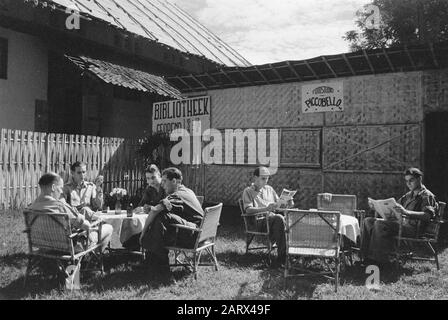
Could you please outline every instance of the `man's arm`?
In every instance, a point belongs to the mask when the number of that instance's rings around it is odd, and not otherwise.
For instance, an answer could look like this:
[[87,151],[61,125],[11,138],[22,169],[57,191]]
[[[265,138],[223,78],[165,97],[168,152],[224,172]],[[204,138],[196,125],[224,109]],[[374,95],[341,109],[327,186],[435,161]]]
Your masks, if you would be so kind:
[[92,209],[101,209],[103,206],[104,198],[102,189],[98,190],[97,186],[93,184],[92,189],[92,194],[91,203]]
[[276,206],[275,204],[270,204],[269,206],[265,207],[255,207],[251,198],[246,188],[243,193],[242,199],[243,201],[243,205],[245,213],[246,214],[254,215],[255,214],[275,210]]

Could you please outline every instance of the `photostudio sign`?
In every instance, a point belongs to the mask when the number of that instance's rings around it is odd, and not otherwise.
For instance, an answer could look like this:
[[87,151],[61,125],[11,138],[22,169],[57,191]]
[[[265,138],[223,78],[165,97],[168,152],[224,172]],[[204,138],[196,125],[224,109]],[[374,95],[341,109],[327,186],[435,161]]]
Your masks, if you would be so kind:
[[335,82],[333,83],[318,84],[306,85],[302,86],[302,112],[305,113],[330,112],[337,112],[344,111],[344,99],[343,82]]
[[211,100],[209,96],[204,96],[202,97],[198,97],[181,100],[168,101],[155,103],[153,105],[153,133],[165,133],[169,134],[176,129],[184,129],[191,133],[193,128],[193,121],[200,121],[201,125],[202,131],[206,130],[210,128]]

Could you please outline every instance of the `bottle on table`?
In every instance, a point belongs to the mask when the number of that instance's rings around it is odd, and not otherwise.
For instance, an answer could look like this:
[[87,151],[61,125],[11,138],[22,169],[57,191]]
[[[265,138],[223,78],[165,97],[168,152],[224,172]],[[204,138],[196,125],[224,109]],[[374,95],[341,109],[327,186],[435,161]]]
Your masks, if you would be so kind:
[[134,204],[130,203],[127,209],[127,217],[132,217],[133,215],[133,205]]

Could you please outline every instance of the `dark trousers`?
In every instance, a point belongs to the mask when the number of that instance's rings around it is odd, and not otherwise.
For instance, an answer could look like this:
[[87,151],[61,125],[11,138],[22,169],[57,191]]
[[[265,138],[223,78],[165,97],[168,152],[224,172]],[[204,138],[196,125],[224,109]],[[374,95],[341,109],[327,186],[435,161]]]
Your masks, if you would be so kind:
[[149,251],[151,260],[151,256],[165,264],[168,264],[168,251],[164,246],[173,246],[171,245],[181,246],[185,248],[193,248],[196,234],[186,230],[179,230],[176,240],[176,229],[170,225],[177,224],[197,228],[196,224],[188,221],[174,214],[168,213],[160,213],[153,221],[149,229],[143,237],[142,240],[142,247],[148,251]]
[[270,230],[269,234],[271,242],[276,243],[277,245],[277,251],[279,260],[284,260],[286,256],[286,245],[285,224],[285,220],[284,216],[280,214],[271,213],[268,217],[269,229]]
[[[387,221],[374,218],[365,218],[362,228],[361,253],[364,258],[369,258],[381,263],[390,262],[391,256],[395,253],[396,247],[396,242],[395,237],[398,236],[399,226],[398,221]],[[402,234],[404,236],[415,236],[416,229],[412,226],[403,223]]]

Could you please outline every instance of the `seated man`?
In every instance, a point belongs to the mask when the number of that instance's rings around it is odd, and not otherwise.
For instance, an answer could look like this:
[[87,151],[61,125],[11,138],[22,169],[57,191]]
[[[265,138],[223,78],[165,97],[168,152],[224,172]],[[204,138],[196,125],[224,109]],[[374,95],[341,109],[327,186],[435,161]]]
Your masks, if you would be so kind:
[[71,181],[64,186],[63,194],[68,204],[74,207],[90,221],[96,220],[95,211],[102,209],[103,204],[103,192],[101,186],[102,180],[97,178],[98,184],[96,185],[91,182],[86,181],[86,164],[81,162],[75,162],[71,167]]
[[[149,260],[152,266],[167,272],[169,267],[168,251],[165,246],[172,245],[176,235],[175,228],[170,225],[175,224],[179,224],[197,228],[201,223],[204,216],[204,212],[193,191],[182,185],[182,173],[177,168],[169,168],[163,171],[161,184],[168,196],[164,199],[156,206],[152,208],[144,226],[140,240],[143,248],[150,252]],[[178,237],[178,243],[181,242],[187,247],[193,247],[194,243],[194,233],[187,231],[180,231]]]
[[[422,183],[423,174],[418,168],[410,168],[404,172],[406,184],[410,191],[398,200],[399,205],[395,208],[403,217],[403,226],[402,228],[403,236],[416,237],[417,225],[419,220],[423,223],[422,230],[426,222],[435,217],[438,212],[438,204],[434,196]],[[390,262],[391,255],[395,252],[395,248],[396,242],[394,238],[398,235],[399,225],[400,222],[396,220],[387,220],[372,218],[371,217],[364,220],[361,244],[361,254],[364,259],[374,260],[375,262],[384,263]],[[369,204],[373,210],[372,204]]]
[[[74,208],[68,205],[64,200],[60,200],[63,189],[63,179],[58,175],[54,173],[46,173],[39,179],[39,184],[41,192],[37,199],[27,208],[27,209],[48,212],[48,214],[55,213],[64,213],[68,214],[71,224],[74,229],[81,229],[89,232],[89,235],[91,243],[98,243],[98,232],[97,228],[90,228],[90,223]],[[103,252],[105,250],[110,240],[112,233],[112,225],[104,224],[101,228],[101,246]]]
[[276,265],[280,266],[285,263],[286,253],[285,219],[283,215],[274,213],[279,206],[275,203],[279,201],[279,197],[273,188],[267,184],[269,180],[270,174],[269,170],[265,167],[259,167],[254,172],[255,179],[254,183],[243,191],[242,199],[245,213],[248,214],[253,214],[265,212],[269,212],[268,220],[270,233],[270,238],[272,242],[277,244],[277,261]]
[[163,199],[166,197],[165,191],[161,185],[162,179],[160,171],[156,165],[150,165],[145,171],[145,177],[147,182],[147,186],[143,192],[143,194],[138,206],[134,211],[137,213],[145,212],[147,213]]

